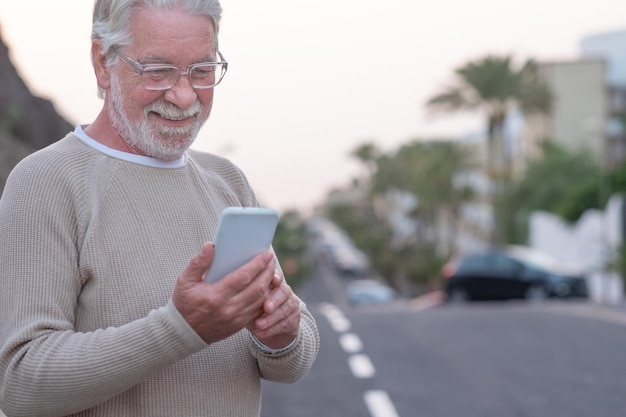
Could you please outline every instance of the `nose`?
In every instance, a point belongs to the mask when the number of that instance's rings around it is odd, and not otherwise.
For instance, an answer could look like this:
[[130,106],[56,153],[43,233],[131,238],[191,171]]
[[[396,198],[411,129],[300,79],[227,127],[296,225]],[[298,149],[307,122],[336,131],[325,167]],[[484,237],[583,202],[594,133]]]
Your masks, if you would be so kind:
[[182,109],[187,109],[196,101],[198,97],[196,92],[191,83],[189,76],[189,69],[185,69],[184,71],[181,71],[177,81],[172,87],[165,92],[165,99]]

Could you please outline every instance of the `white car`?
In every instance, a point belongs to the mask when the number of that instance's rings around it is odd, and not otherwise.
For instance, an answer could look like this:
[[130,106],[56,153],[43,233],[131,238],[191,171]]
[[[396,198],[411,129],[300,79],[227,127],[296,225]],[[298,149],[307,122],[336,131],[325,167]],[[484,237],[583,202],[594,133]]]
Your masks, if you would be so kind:
[[350,282],[346,287],[346,296],[349,302],[353,304],[383,304],[393,301],[396,296],[396,292],[391,287],[373,279],[364,279]]

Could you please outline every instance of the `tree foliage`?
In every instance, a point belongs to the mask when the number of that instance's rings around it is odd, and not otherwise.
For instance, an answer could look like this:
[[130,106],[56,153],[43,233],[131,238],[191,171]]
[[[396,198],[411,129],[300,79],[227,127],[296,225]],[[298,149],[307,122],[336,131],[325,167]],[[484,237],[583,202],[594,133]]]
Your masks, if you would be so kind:
[[505,193],[504,187],[511,177],[511,156],[504,142],[504,126],[507,115],[516,108],[526,114],[539,113],[547,114],[551,110],[553,98],[548,86],[540,78],[538,65],[532,60],[527,60],[519,67],[515,66],[511,56],[497,56],[489,55],[467,63],[456,69],[454,82],[432,97],[426,103],[426,107],[434,113],[452,113],[462,111],[480,112],[485,116],[488,144],[487,173],[494,183],[495,195],[492,196],[492,202],[496,210],[496,226],[492,238],[493,243],[501,242],[503,232],[499,226],[505,222],[501,217],[500,209],[501,193]]
[[369,168],[368,189],[370,194],[363,197],[362,201],[354,203],[344,202],[327,206],[327,215],[349,234],[355,245],[369,255],[376,270],[388,279],[396,288],[404,281],[423,283],[437,275],[446,257],[436,251],[437,242],[432,239],[432,234],[421,236],[416,232],[413,239],[393,245],[394,231],[387,217],[378,215],[374,205],[386,199],[389,191],[403,191],[419,198],[418,209],[408,213],[416,223],[433,227],[444,213],[455,216],[461,203],[470,196],[467,188],[459,185],[457,179],[462,173],[475,167],[476,161],[471,151],[461,144],[447,141],[431,141],[415,140],[404,145],[395,151],[384,153],[371,143],[365,143],[357,148],[351,154]]
[[352,152],[351,156],[355,158],[363,164],[366,169],[368,174],[370,177],[374,175],[378,158],[382,155],[382,151],[377,147],[375,143],[371,142],[364,142],[356,147]]
[[541,81],[536,61],[528,60],[519,68],[514,67],[512,56],[489,56],[469,62],[455,70],[455,80],[453,84],[446,87],[427,101],[426,107],[435,112],[451,113],[461,111],[478,111],[486,115],[489,122],[498,122],[503,121],[506,114],[514,108],[519,108],[526,114],[537,113],[549,113],[552,103],[552,96],[546,84]]
[[507,241],[514,243],[525,243],[527,235],[528,218],[533,211],[547,211],[571,221],[575,221],[587,209],[603,206],[605,202],[601,201],[598,186],[601,176],[601,167],[587,151],[572,152],[552,142],[543,142],[541,156],[534,161],[530,162],[522,179],[514,183],[510,183],[505,192],[500,196],[499,203],[502,212]]
[[378,170],[373,179],[373,192],[382,193],[390,189],[398,189],[406,191],[418,197],[421,205],[434,210],[443,206],[458,205],[467,195],[465,189],[459,188],[455,182],[458,175],[476,167],[476,161],[470,149],[457,142],[443,141],[427,141],[415,140],[400,147],[397,152],[381,157],[378,162]]
[[284,271],[286,280],[296,288],[311,270],[311,266],[306,254],[307,237],[306,230],[306,223],[299,212],[295,211],[286,211],[280,218],[272,245],[275,251]]
[[555,213],[571,223],[576,222],[585,211],[592,208],[596,208],[600,209],[605,207],[608,200],[613,194],[626,192],[626,164],[622,164],[610,172],[601,172],[594,178],[590,178],[585,182],[578,184],[556,208]]

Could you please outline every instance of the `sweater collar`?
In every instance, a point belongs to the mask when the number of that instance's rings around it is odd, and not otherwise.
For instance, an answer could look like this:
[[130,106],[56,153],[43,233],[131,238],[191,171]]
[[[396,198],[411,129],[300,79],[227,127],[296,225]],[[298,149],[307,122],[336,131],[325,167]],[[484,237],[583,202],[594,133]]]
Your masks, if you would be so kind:
[[184,155],[179,159],[171,161],[164,161],[154,158],[146,156],[134,154],[117,150],[104,145],[87,135],[84,131],[82,125],[76,125],[74,133],[81,141],[100,152],[117,159],[119,159],[133,163],[159,168],[179,168],[185,165],[187,160],[186,155]]

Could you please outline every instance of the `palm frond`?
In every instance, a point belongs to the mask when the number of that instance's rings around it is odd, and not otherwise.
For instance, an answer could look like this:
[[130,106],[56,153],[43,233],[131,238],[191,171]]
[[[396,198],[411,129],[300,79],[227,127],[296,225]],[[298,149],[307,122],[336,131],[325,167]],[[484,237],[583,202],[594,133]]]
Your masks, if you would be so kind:
[[430,110],[431,114],[435,114],[453,112],[472,109],[476,106],[468,97],[467,93],[457,87],[449,86],[440,93],[430,98],[426,103],[426,107]]

